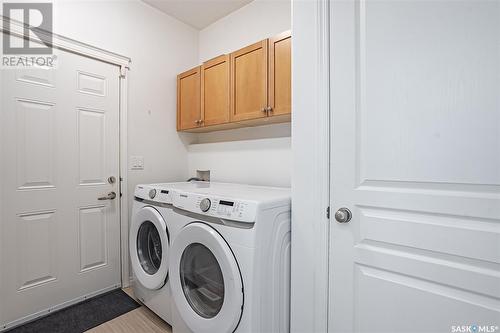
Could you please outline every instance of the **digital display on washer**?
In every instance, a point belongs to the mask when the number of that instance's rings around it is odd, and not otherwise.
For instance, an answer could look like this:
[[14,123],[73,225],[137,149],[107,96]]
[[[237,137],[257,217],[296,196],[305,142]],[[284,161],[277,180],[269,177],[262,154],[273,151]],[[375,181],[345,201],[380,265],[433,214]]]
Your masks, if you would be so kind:
[[219,202],[220,205],[233,206],[234,206],[234,202],[227,201],[221,200]]

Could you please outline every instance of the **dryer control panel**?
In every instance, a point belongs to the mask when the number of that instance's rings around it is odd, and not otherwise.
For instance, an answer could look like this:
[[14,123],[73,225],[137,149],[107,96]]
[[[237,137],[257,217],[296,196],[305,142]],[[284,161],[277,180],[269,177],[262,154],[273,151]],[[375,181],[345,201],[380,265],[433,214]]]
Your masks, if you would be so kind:
[[229,198],[218,197],[195,193],[174,190],[172,193],[173,203],[174,207],[195,213],[214,217],[242,222],[252,223],[256,220],[257,206],[257,202],[246,200],[236,200]]

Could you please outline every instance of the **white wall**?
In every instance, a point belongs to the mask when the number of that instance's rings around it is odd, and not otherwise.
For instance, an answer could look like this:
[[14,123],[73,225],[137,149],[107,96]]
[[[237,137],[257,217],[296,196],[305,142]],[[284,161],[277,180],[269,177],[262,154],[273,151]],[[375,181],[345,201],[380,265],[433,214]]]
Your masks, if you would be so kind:
[[194,168],[192,172],[196,173],[196,167],[200,170],[211,170],[211,179],[226,182],[235,182],[248,183],[259,185],[290,186],[290,169],[291,161],[290,138],[286,136],[282,137],[234,141],[230,140],[226,141],[213,143],[193,144],[189,146],[189,165]]
[[[207,133],[197,135],[195,143],[189,147],[188,160],[188,168],[191,176],[196,175],[196,170],[211,169],[211,180],[216,181],[239,182],[261,185],[290,186],[291,182],[291,152],[290,123]],[[256,0],[214,23],[201,31],[199,35],[199,63],[205,61],[221,54],[229,53],[245,46],[287,30],[291,29],[291,2],[287,0]]]
[[225,53],[229,53],[243,47],[287,30],[291,29],[291,0],[255,0],[247,5],[219,20],[199,32],[199,59],[200,63]]
[[54,8],[55,14],[55,32],[70,38],[130,57],[132,61],[129,76],[128,145],[129,155],[144,155],[145,169],[138,171],[128,171],[129,193],[131,195],[136,184],[185,179],[188,175],[187,166],[187,144],[191,137],[187,134],[176,133],[176,75],[185,69],[196,65],[198,61],[198,31],[137,0],[117,1],[76,1],[56,0]]

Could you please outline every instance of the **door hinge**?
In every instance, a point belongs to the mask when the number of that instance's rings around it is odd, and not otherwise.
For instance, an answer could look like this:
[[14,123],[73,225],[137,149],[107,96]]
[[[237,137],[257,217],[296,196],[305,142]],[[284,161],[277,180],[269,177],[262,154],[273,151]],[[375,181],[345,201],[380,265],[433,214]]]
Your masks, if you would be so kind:
[[326,210],[326,215],[327,219],[330,219],[330,206],[328,206]]
[[127,67],[123,66],[121,66],[120,69],[120,73],[119,77],[122,78],[126,78],[127,71]]

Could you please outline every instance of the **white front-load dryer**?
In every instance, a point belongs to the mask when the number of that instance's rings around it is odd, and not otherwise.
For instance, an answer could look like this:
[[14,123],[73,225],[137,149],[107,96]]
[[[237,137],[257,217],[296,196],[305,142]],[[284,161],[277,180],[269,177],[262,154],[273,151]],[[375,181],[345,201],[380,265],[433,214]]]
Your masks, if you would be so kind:
[[173,190],[173,206],[171,224],[175,234],[170,253],[170,281],[173,299],[172,308],[172,323],[173,333],[218,333],[289,332],[290,290],[290,189],[251,186],[247,185],[234,185],[191,190]]

